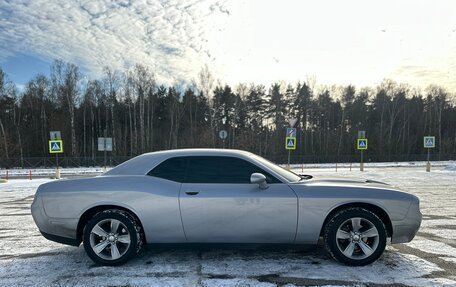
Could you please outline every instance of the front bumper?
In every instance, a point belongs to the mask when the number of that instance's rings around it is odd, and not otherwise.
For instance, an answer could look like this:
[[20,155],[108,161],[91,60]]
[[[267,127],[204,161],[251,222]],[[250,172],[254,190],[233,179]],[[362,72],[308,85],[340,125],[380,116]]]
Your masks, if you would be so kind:
[[393,229],[393,233],[391,241],[392,244],[401,243],[406,243],[411,241],[415,236],[418,231],[421,224],[422,219],[422,215],[419,208],[419,201],[417,198],[411,205],[406,216],[403,220],[399,221],[393,221],[392,223]]

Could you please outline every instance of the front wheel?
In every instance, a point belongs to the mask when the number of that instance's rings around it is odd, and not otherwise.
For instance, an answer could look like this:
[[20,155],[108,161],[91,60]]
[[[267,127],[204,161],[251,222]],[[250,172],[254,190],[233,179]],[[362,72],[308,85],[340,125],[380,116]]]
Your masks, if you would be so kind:
[[325,246],[329,254],[338,261],[347,265],[358,266],[368,265],[378,259],[382,254],[385,248],[387,235],[385,225],[377,215],[370,211],[363,208],[354,207],[343,210],[334,215],[325,226],[324,237]]
[[139,225],[133,217],[127,212],[120,210],[113,209],[97,213],[87,224],[84,230],[83,241],[85,250],[89,257],[95,262],[104,265],[122,265],[139,252],[142,245]]

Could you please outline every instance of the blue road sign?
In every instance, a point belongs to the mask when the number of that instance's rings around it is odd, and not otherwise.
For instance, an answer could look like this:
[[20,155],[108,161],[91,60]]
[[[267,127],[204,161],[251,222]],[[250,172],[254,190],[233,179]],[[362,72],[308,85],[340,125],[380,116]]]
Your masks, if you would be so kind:
[[286,141],[285,148],[288,150],[295,150],[296,148],[296,138],[294,137],[286,137]]
[[435,137],[433,136],[425,136],[424,139],[424,148],[435,148]]
[[368,144],[368,140],[366,139],[358,139],[357,144],[357,149],[360,150],[367,150]]
[[63,153],[63,144],[62,140],[52,140],[50,141],[49,142],[49,152],[52,153]]
[[287,128],[286,137],[292,137],[296,138],[296,128]]

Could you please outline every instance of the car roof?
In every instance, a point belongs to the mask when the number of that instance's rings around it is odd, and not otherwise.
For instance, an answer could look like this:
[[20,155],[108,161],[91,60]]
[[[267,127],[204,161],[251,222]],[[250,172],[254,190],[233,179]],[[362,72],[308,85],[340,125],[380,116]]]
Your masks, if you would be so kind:
[[232,156],[244,158],[254,155],[251,153],[243,150],[227,149],[194,148],[192,149],[180,149],[166,150],[151,152],[140,155],[125,162],[108,171],[103,175],[145,175],[153,168],[167,158],[179,156]]

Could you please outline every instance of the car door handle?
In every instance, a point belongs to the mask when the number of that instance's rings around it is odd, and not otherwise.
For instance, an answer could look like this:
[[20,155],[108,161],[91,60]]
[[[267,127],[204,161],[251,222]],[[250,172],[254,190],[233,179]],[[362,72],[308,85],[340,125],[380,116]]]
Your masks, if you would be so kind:
[[193,191],[189,190],[184,192],[188,195],[195,195],[199,194],[199,191]]

